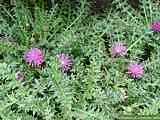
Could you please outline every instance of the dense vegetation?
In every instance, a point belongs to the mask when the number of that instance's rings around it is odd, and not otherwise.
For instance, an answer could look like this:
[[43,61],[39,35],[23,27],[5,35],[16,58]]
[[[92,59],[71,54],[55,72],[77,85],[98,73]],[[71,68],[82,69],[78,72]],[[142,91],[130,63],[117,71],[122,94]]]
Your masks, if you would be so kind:
[[[160,19],[160,8],[158,1],[146,0],[142,0],[136,3],[131,0],[109,0],[105,1],[101,0],[56,0],[49,3],[40,1],[31,2],[18,0],[13,4],[2,2],[0,5],[0,120],[113,120],[118,116],[123,114],[140,115],[155,115],[160,114],[160,32],[151,30],[149,26],[152,22]],[[24,55],[29,48],[38,48],[42,51],[44,60],[42,64],[34,66],[27,63]],[[136,78],[127,73],[127,63],[137,63],[143,66],[144,73],[141,77]],[[66,71],[62,71],[59,67],[59,62],[56,55],[62,53],[67,54],[72,63],[72,67]],[[117,41],[124,42],[127,49],[123,55],[112,55],[112,44]],[[23,75],[22,79],[17,80],[17,71]]]

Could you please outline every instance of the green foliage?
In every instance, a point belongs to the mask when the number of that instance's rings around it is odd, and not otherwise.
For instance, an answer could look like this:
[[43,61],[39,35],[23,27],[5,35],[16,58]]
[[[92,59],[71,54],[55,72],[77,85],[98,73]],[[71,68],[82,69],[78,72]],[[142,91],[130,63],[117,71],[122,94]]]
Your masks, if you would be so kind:
[[[89,3],[85,0],[81,0],[74,2],[71,0],[58,0],[49,11],[39,5],[43,3],[36,4],[34,9],[29,9],[26,5],[17,0],[17,5],[10,10],[4,6],[0,13],[4,13],[0,17],[0,35],[3,34],[6,36],[0,36],[0,119],[9,120],[95,120],[112,120],[117,116],[121,114],[142,114],[146,115],[153,114],[159,114],[160,105],[159,101],[160,87],[160,59],[159,34],[149,30],[148,26],[150,22],[157,20],[160,16],[159,8],[149,0],[141,0],[142,5],[139,11],[132,9],[126,1],[116,0],[113,3],[114,9],[112,8],[101,14],[96,16],[89,15]],[[144,67],[145,73],[143,77],[139,79],[134,79],[126,73],[126,65],[130,62],[140,62],[140,56],[144,53],[144,47],[146,44],[154,47],[149,58],[141,62]],[[36,47],[41,48],[44,54],[45,63],[41,66],[37,67],[32,67],[24,62],[24,52],[31,47]],[[67,53],[70,57],[73,63],[72,70],[66,74],[59,70],[56,55],[62,52]],[[127,52],[122,56],[116,57],[110,54],[110,50],[111,44],[115,41],[123,41],[127,46]],[[16,71],[22,71],[24,75],[24,80],[18,82],[15,78]],[[125,95],[121,90],[126,91],[128,99],[124,100]]]

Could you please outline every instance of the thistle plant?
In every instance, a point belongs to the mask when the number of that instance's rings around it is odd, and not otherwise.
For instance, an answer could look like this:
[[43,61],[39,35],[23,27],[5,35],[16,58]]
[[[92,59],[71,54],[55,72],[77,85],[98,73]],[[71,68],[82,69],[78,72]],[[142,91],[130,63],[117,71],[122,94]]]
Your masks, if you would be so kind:
[[[0,107],[0,119],[11,120],[88,120],[113,120],[124,114],[136,116],[137,115],[154,115],[159,114],[160,105],[159,101],[160,85],[160,62],[159,21],[160,15],[159,8],[155,3],[150,0],[135,1],[113,0],[111,4],[107,1],[101,0],[80,0],[76,1],[70,0],[55,0],[51,9],[45,9],[41,2],[34,5],[32,11],[21,2],[16,1],[16,5],[9,9],[2,4],[0,8],[0,13],[3,13],[0,17]],[[108,10],[102,3],[106,3],[111,5]],[[90,15],[91,10],[95,10],[96,16]],[[138,8],[132,9],[133,6],[138,6]]]

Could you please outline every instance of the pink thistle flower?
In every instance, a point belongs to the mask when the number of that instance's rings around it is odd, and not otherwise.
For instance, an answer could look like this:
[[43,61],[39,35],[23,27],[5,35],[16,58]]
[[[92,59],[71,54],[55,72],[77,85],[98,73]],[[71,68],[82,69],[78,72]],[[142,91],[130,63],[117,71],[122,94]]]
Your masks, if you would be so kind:
[[16,80],[20,80],[20,81],[24,79],[23,73],[19,71],[17,72],[16,72],[15,76]]
[[140,78],[144,73],[143,67],[140,65],[135,63],[132,63],[128,64],[128,73],[130,74],[135,78]]
[[43,55],[41,50],[37,48],[31,48],[27,50],[24,57],[27,63],[28,63],[33,66],[37,66],[42,64],[43,62]]
[[160,32],[160,21],[154,21],[156,22],[152,22],[150,25],[150,29],[156,32]]
[[61,53],[57,55],[58,60],[60,64],[59,66],[62,71],[65,72],[71,69],[72,64],[70,59],[69,56],[65,55],[67,54]]
[[126,51],[126,45],[125,47],[124,43],[120,42],[116,42],[112,44],[111,51],[114,55],[120,55]]

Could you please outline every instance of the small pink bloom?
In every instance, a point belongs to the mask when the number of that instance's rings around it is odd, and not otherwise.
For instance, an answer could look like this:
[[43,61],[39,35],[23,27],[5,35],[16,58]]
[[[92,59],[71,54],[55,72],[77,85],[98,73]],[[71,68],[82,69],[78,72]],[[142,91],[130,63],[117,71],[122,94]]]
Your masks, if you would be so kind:
[[23,73],[19,71],[17,72],[16,72],[15,76],[16,80],[20,80],[20,81],[24,79]]
[[70,59],[69,56],[65,55],[67,54],[62,53],[60,54],[58,54],[57,57],[60,64],[59,66],[62,71],[65,72],[71,69],[72,64]]
[[150,24],[150,29],[157,32],[160,32],[160,21],[155,21]]
[[144,73],[143,67],[141,65],[133,63],[129,63],[131,64],[128,64],[128,73],[132,75],[134,78],[138,78],[142,76]]
[[27,50],[24,57],[27,63],[28,63],[33,66],[38,66],[42,64],[43,62],[43,55],[41,50],[37,48],[31,48]]
[[124,43],[120,42],[116,42],[112,44],[111,51],[114,55],[120,55],[126,51],[126,45],[125,47]]

